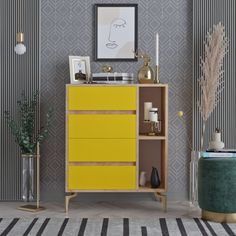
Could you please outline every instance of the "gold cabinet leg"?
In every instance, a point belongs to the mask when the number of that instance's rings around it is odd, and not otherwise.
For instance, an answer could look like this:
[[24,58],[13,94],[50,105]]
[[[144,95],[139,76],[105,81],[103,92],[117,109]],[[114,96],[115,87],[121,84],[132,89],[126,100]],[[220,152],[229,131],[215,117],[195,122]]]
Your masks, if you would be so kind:
[[160,201],[163,205],[163,209],[166,213],[167,209],[167,197],[164,195],[163,195],[160,193],[155,192],[154,195],[156,200],[160,200]]
[[67,196],[65,196],[65,212],[68,213],[69,203],[69,201],[73,198],[77,196],[77,193],[73,193]]

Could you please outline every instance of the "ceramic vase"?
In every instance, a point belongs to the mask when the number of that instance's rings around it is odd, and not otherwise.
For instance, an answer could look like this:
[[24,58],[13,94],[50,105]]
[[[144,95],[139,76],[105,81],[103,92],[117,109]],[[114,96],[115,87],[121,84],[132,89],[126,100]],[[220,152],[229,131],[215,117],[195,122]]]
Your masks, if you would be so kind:
[[140,186],[145,186],[146,184],[146,172],[142,171],[140,174],[140,178],[139,183]]
[[151,178],[150,182],[151,184],[151,188],[158,188],[160,185],[160,180],[157,168],[153,167],[152,166]]

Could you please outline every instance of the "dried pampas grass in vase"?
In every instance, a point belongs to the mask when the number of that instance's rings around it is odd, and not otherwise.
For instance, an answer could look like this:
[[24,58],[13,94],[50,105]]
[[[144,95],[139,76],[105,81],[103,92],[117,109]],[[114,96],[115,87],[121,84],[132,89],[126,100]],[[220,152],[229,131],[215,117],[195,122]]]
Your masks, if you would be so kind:
[[203,150],[205,129],[206,123],[208,119],[212,113],[219,102],[220,96],[224,86],[224,78],[223,61],[228,49],[228,41],[225,34],[225,29],[221,22],[218,24],[213,26],[213,31],[207,33],[205,44],[205,49],[204,58],[201,58],[201,62],[200,64],[202,75],[199,79],[198,82],[201,90],[200,97],[197,104],[198,104],[199,109],[203,122],[201,137],[201,150]]

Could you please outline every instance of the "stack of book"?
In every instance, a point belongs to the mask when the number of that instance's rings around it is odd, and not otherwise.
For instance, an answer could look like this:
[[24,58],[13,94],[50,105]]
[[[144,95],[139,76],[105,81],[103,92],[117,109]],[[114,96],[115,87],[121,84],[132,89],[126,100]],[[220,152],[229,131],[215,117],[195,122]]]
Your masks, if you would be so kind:
[[223,149],[219,150],[216,150],[218,151],[212,150],[208,150],[204,152],[201,152],[201,157],[205,158],[209,158],[214,157],[214,158],[221,157],[231,157],[236,158],[236,149]]

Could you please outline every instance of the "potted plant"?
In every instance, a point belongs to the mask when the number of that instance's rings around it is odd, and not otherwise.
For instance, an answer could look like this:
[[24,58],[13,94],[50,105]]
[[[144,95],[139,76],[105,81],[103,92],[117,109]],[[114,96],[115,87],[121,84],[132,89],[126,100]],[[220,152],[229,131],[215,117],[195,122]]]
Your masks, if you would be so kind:
[[35,91],[30,97],[27,97],[23,91],[21,95],[21,99],[17,102],[18,112],[18,116],[14,120],[9,111],[5,111],[4,117],[10,129],[12,134],[15,138],[15,142],[19,145],[21,151],[22,163],[22,197],[24,201],[32,201],[34,198],[34,161],[36,154],[37,150],[37,146],[41,143],[46,139],[48,135],[48,131],[52,114],[52,109],[50,108],[46,114],[46,121],[45,126],[38,128],[39,104],[39,92]]

